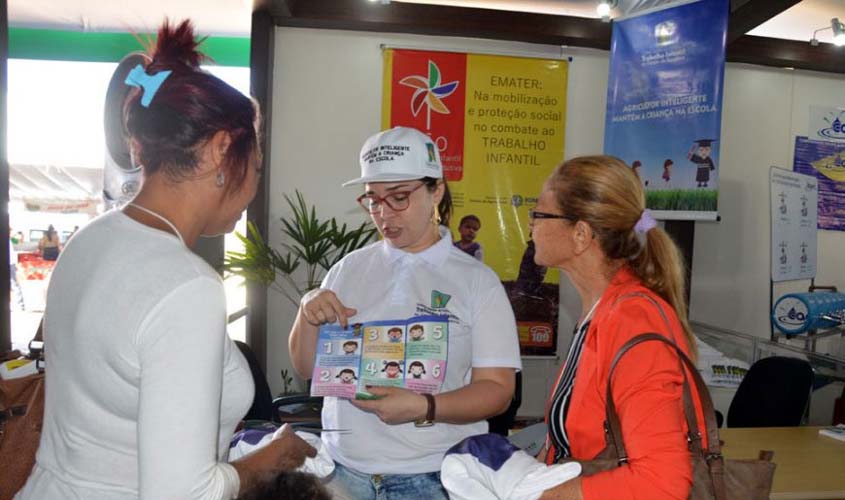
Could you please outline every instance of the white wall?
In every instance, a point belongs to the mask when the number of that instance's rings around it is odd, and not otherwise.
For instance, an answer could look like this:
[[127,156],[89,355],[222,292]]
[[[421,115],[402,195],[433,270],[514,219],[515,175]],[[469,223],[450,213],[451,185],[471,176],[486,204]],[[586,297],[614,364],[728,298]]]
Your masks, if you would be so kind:
[[[695,239],[691,314],[692,319],[761,337],[769,337],[769,282],[770,270],[769,247],[770,230],[768,172],[770,166],[792,169],[795,135],[807,135],[810,104],[841,105],[845,100],[842,76],[740,65],[728,65],[725,81],[721,151],[719,209],[722,219],[720,223],[697,223]],[[845,233],[819,230],[818,283],[844,287],[845,277],[842,272],[845,256],[841,249],[845,239]],[[775,295],[798,289],[806,289],[808,281],[777,285]]]
[[[300,189],[322,214],[353,222],[362,220],[353,201],[357,191],[341,188],[340,183],[357,175],[357,154],[364,139],[380,129],[382,58],[379,44],[473,52],[477,51],[557,57],[562,53],[573,57],[569,73],[565,156],[602,152],[608,62],[607,52],[485,40],[284,28],[276,29],[271,162],[270,243],[281,244],[278,218],[288,212],[282,195]],[[769,217],[768,170],[770,164],[791,170],[794,135],[806,133],[810,104],[843,105],[842,76],[729,64],[726,73],[720,163],[720,212],[723,220],[718,223],[697,223],[692,285],[691,319],[768,338]],[[274,393],[282,388],[278,370],[290,367],[287,351],[287,336],[295,311],[280,295],[270,291],[268,314],[268,375]],[[523,414],[540,414],[559,360],[526,360]],[[845,277],[840,270],[845,266],[845,233],[819,232],[819,282],[845,287]],[[565,354],[570,332],[580,308],[577,296],[565,282],[561,291],[562,303],[559,352]],[[806,288],[806,281],[793,286]]]

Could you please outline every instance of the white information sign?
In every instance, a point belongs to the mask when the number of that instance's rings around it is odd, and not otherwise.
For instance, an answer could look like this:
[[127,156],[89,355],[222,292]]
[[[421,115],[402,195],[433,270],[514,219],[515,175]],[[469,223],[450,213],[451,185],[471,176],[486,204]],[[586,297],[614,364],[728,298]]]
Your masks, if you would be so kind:
[[816,274],[817,254],[818,186],[816,177],[774,167],[770,167],[771,227],[771,248],[772,280],[777,282],[782,281],[813,278]]

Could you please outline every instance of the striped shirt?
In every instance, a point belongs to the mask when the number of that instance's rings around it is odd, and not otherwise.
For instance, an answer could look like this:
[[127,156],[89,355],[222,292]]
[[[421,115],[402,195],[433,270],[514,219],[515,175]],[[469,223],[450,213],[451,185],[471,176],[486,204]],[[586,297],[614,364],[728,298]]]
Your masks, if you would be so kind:
[[593,313],[598,303],[598,301],[591,309],[580,326],[576,326],[573,332],[573,339],[565,363],[564,368],[558,378],[553,396],[550,401],[547,417],[550,438],[552,447],[547,447],[554,450],[554,461],[556,462],[562,458],[569,457],[571,453],[569,442],[565,427],[565,423],[580,357]]

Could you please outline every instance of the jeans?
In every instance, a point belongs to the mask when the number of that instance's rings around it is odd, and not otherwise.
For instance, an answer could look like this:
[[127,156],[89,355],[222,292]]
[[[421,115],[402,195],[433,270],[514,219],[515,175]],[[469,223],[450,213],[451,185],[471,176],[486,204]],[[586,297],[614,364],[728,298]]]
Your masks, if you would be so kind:
[[335,472],[328,486],[332,491],[335,498],[353,500],[402,500],[407,499],[448,500],[448,496],[440,480],[440,471],[436,472],[416,474],[366,474],[336,463]]

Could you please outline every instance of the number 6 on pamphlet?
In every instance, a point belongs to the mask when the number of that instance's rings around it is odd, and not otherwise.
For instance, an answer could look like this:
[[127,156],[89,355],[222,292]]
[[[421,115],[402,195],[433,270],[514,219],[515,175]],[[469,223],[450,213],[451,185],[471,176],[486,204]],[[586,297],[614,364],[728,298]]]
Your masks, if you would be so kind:
[[433,338],[436,340],[440,340],[443,336],[443,326],[441,325],[433,325],[432,328],[433,334]]
[[441,365],[438,363],[433,366],[432,371],[432,376],[435,378],[439,378],[439,377],[441,373]]

